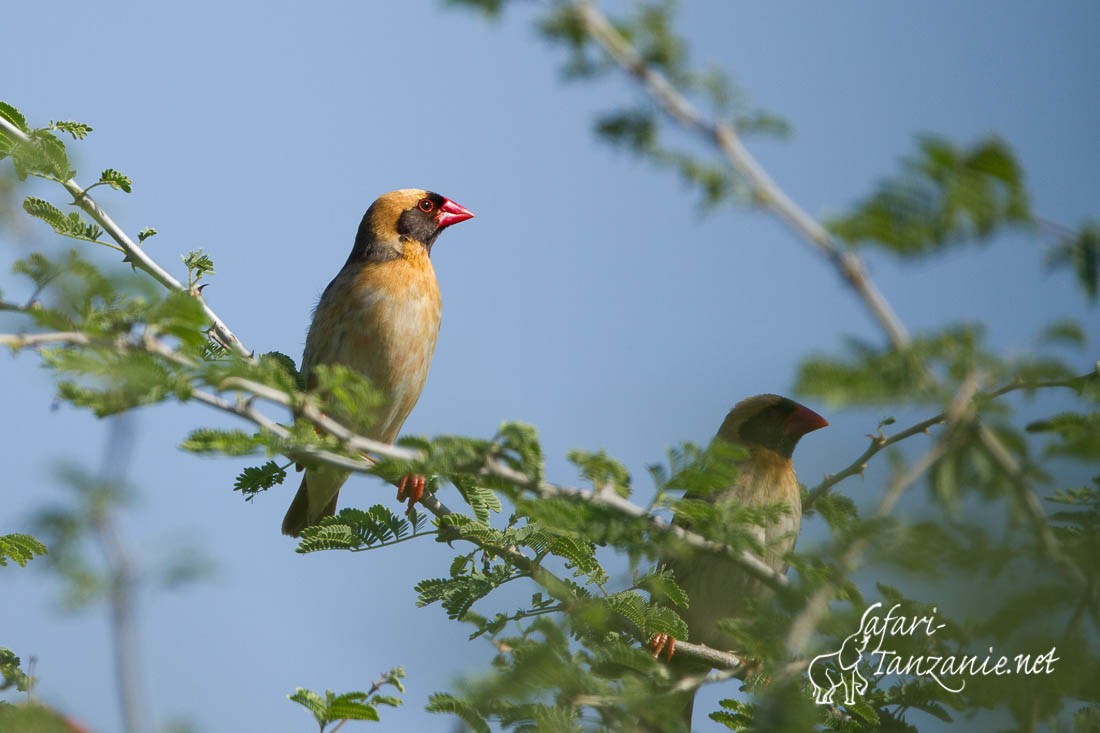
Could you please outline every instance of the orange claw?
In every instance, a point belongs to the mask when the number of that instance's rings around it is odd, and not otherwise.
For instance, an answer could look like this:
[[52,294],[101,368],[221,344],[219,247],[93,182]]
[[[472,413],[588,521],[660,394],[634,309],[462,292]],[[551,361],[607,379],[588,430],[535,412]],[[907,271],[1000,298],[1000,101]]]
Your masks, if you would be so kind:
[[415,503],[421,500],[424,494],[426,483],[425,477],[417,474],[407,474],[400,479],[398,484],[397,501],[403,501],[408,500],[408,510],[411,511]]
[[660,633],[654,635],[649,642],[647,646],[651,649],[651,653],[654,659],[659,658],[661,652],[667,650],[666,657],[666,661],[671,661],[675,650],[676,639],[668,634]]

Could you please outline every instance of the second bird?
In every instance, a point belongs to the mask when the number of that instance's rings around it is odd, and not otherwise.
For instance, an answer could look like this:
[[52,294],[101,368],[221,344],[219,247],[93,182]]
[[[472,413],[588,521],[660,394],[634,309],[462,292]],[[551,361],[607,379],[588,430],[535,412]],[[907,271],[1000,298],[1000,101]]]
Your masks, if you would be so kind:
[[[369,208],[361,221],[351,254],[341,270],[325,290],[314,313],[302,361],[302,372],[309,387],[314,386],[317,365],[342,365],[365,375],[382,397],[382,404],[368,415],[346,418],[363,436],[392,444],[421,393],[429,370],[441,321],[441,297],[429,253],[442,229],[473,217],[469,210],[436,193],[418,189],[401,189],[382,195]],[[349,473],[326,465],[308,469],[281,527],[284,534],[295,536],[304,528],[335,512],[338,494]],[[399,498],[418,499],[423,490],[423,478],[405,478],[400,485]]]

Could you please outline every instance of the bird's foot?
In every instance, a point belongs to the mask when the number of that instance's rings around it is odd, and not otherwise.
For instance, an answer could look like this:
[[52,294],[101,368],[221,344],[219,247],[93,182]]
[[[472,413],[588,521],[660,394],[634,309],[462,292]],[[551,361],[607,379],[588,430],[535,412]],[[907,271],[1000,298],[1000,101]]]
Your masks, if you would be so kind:
[[425,492],[426,480],[424,476],[416,474],[406,474],[400,480],[397,486],[397,499],[399,502],[408,500],[408,511],[412,511],[414,504],[421,500]]
[[666,661],[671,661],[675,650],[676,639],[668,634],[660,633],[652,637],[647,645],[651,652],[652,657],[655,659],[659,658],[662,651],[666,652]]

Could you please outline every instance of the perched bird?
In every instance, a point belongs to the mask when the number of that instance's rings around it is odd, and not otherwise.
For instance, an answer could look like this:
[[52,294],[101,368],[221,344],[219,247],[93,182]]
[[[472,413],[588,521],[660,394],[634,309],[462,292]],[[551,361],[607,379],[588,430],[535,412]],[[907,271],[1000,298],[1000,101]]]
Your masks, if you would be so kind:
[[[368,415],[342,416],[365,437],[392,444],[420,395],[427,376],[440,325],[441,297],[429,253],[442,229],[473,217],[472,212],[439,194],[419,189],[402,189],[383,194],[370,206],[361,221],[351,253],[340,272],[325,289],[312,317],[302,362],[302,373],[311,387],[317,365],[343,365],[364,374],[383,397],[382,405]],[[308,469],[281,526],[284,534],[295,536],[305,527],[335,513],[338,494],[349,473],[326,465]],[[424,489],[424,477],[406,475],[399,484],[398,500],[419,501]]]
[[[801,503],[800,490],[791,460],[793,451],[803,435],[829,425],[825,419],[805,406],[781,396],[766,393],[745,399],[732,407],[714,439],[738,446],[748,454],[736,464],[737,474],[732,485],[707,497],[686,494],[684,500],[735,500],[750,508],[780,504],[788,510],[779,519],[765,526],[747,526],[764,551],[762,559],[774,570],[785,573],[787,567],[783,557],[794,548],[801,522]],[[689,606],[678,611],[688,626],[690,640],[723,651],[736,650],[738,641],[719,630],[717,623],[720,619],[742,616],[747,610],[747,600],[766,593],[766,585],[728,558],[696,552],[688,557],[666,557],[666,563],[674,572],[676,581],[688,594]],[[671,661],[676,640],[658,634],[650,643],[655,657],[664,651]],[[681,695],[679,701],[689,729],[694,698],[694,690]],[[698,673],[706,670],[678,660],[674,664],[681,673]]]

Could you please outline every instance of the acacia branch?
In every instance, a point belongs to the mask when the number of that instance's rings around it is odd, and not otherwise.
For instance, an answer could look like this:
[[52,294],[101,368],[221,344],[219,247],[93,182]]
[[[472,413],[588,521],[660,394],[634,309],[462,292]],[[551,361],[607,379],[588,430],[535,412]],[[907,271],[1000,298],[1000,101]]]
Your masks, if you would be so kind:
[[[146,272],[167,289],[186,294],[196,299],[200,304],[205,315],[213,323],[212,328],[220,343],[245,358],[251,358],[251,353],[208,304],[199,292],[190,289],[165,270],[125,233],[88,193],[88,189],[82,188],[73,178],[63,181],[57,180],[72,196],[75,203],[103,228],[127,255],[127,261]],[[31,140],[22,130],[0,115],[0,128],[24,144],[31,144]]]
[[[242,377],[228,377],[215,386],[218,391],[232,391],[241,396],[234,400],[196,386],[191,386],[190,399],[245,420],[283,440],[294,440],[291,431],[258,409],[254,403],[257,398],[279,405],[301,415],[326,432],[340,439],[348,449],[408,461],[421,461],[427,458],[423,453],[369,439],[323,414],[308,394],[290,395],[278,389]],[[736,553],[730,548],[668,523],[611,492],[592,492],[539,481],[496,461],[488,460],[482,472],[544,497],[554,497],[591,502],[611,509],[633,519],[646,519],[655,530],[669,532],[694,548],[729,557],[742,564],[746,571],[772,585],[787,585],[790,581],[748,552]],[[101,345],[119,349],[141,350],[160,357],[180,367],[196,370],[200,364],[147,332],[139,341],[94,339],[81,332],[49,332],[38,334],[0,334],[0,343],[22,346],[53,346],[65,344],[79,346]],[[462,532],[461,528],[450,526],[454,539],[463,539],[513,564],[556,599],[569,606],[581,602],[568,583],[516,548],[496,546]],[[748,667],[740,657],[699,644],[677,641],[677,654],[742,677]],[[368,458],[353,458],[315,446],[301,446],[288,451],[289,458],[313,460],[356,473],[374,474],[377,465]],[[438,519],[454,513],[432,494],[425,494],[420,503]],[[620,630],[633,634],[636,630],[624,620]]]
[[633,45],[614,27],[600,10],[587,0],[566,3],[576,14],[588,35],[626,72],[641,83],[650,96],[667,115],[720,151],[728,164],[748,185],[757,203],[774,214],[819,254],[825,257],[841,277],[859,296],[867,309],[895,346],[906,346],[910,340],[909,334],[889,303],[870,279],[860,258],[840,245],[820,224],[793,201],[774,181],[745,147],[734,125],[727,120],[707,118],[661,73],[649,65]]
[[16,350],[28,347],[34,348],[59,344],[80,345],[89,345],[92,341],[84,332],[50,332],[19,334],[0,334],[0,345],[6,345]]
[[[803,505],[804,512],[825,495],[837,484],[855,475],[862,475],[872,457],[888,447],[918,434],[926,433],[931,428],[946,421],[949,414],[945,411],[917,423],[890,436],[885,436],[880,432],[871,436],[868,448],[848,466],[835,474],[829,475],[807,493],[807,498]],[[1018,379],[990,392],[976,394],[973,400],[983,404],[1015,391],[1057,388],[1061,387],[1078,390],[1089,380],[1100,379],[1100,363],[1093,371],[1066,379],[1055,379],[1030,382]],[[993,457],[1010,476],[1020,472],[1012,467],[1015,463],[996,437],[984,426],[980,426],[980,436],[987,435],[1000,446],[999,453],[1008,458],[1008,462]],[[1028,486],[1028,492],[1035,501],[1029,503],[1022,495],[1025,505],[1029,504],[1042,515],[1041,507]],[[983,443],[988,439],[982,437]],[[1051,535],[1050,540],[1056,541]]]
[[[975,410],[974,398],[980,383],[977,373],[971,373],[964,381],[953,398],[944,418],[948,429],[941,434],[934,445],[907,470],[894,476],[873,512],[869,521],[886,518],[891,513],[903,494],[919,480],[949,449],[958,425],[973,418]],[[816,590],[791,623],[785,642],[785,648],[789,657],[798,655],[818,626],[837,590],[830,584],[825,584]],[[850,542],[838,559],[836,566],[839,575],[848,576],[858,565],[863,553],[871,540],[860,536]],[[780,676],[787,681],[794,678],[805,665],[804,661],[783,667]]]

